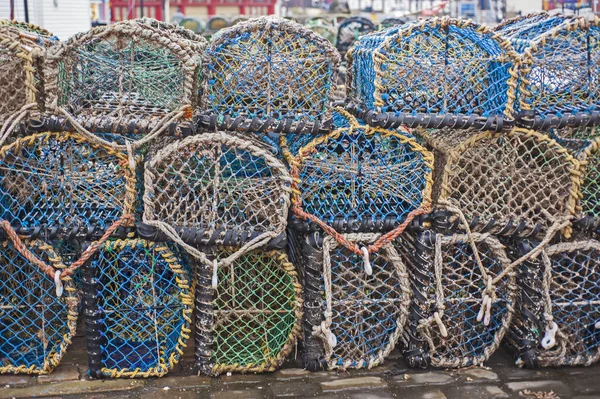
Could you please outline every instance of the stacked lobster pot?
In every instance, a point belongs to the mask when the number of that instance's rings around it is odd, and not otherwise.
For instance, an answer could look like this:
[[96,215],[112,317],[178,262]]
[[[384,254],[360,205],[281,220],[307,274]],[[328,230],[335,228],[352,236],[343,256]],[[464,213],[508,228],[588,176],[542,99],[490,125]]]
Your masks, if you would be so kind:
[[[45,65],[46,90],[45,113],[40,123],[29,124],[28,128],[42,131],[17,140],[12,146],[15,155],[7,159],[22,159],[25,154],[31,154],[24,163],[30,170],[22,176],[27,181],[41,180],[32,185],[14,184],[35,195],[32,207],[34,215],[47,208],[41,227],[64,258],[72,260],[63,275],[77,277],[82,286],[90,376],[95,378],[160,376],[166,374],[177,362],[190,334],[193,299],[191,278],[186,260],[175,245],[143,239],[136,231],[135,222],[141,218],[141,178],[146,147],[162,135],[182,135],[193,131],[192,114],[198,100],[200,57],[206,42],[190,32],[168,24],[143,19],[122,22],[109,26],[99,27],[75,36],[50,50]],[[40,207],[41,200],[49,202],[46,207]]]
[[[78,198],[68,199],[53,186],[58,182],[56,159],[57,154],[53,146],[55,137],[41,136],[20,137],[19,122],[28,115],[38,112],[42,108],[44,80],[41,68],[46,50],[55,43],[52,34],[33,25],[2,21],[0,25],[0,81],[0,159],[2,173],[0,180],[0,373],[46,374],[58,365],[75,333],[79,301],[71,278],[66,275],[66,266],[42,231],[47,232],[46,227],[55,228],[64,223],[84,217],[74,205]],[[86,190],[73,187],[77,197]],[[69,170],[63,176],[69,178]]]
[[361,368],[371,368],[381,363],[394,347],[407,319],[410,296],[406,266],[393,242],[430,204],[433,158],[405,129],[387,130],[367,126],[342,110],[337,111],[334,131],[317,137],[285,137],[282,144],[294,181],[292,200],[293,222],[290,228],[290,240],[299,263],[303,264],[305,305],[303,366],[311,370]]
[[414,233],[405,234],[396,244],[401,257],[407,264],[411,282],[412,300],[407,324],[401,339],[406,363],[411,367],[464,367],[483,363],[496,350],[509,328],[517,301],[516,265],[505,245],[505,237],[545,235],[564,227],[566,217],[575,207],[566,200],[573,194],[577,165],[571,156],[559,145],[545,136],[522,129],[512,128],[517,84],[517,56],[510,44],[495,33],[470,21],[436,18],[391,28],[361,39],[348,56],[352,73],[349,86],[349,109],[372,126],[392,129],[407,126],[416,128],[411,132],[435,155],[432,196],[433,212],[420,219]]
[[144,222],[184,247],[196,261],[196,365],[200,374],[215,375],[225,372],[263,372],[277,369],[291,352],[300,334],[302,311],[302,291],[296,267],[288,260],[286,231],[292,180],[279,154],[276,135],[283,132],[316,133],[332,123],[328,100],[339,59],[328,42],[297,23],[274,17],[260,17],[222,30],[213,38],[206,51],[203,64],[204,82],[199,124],[206,130],[202,134],[175,142],[156,152],[148,163],[145,173]]
[[497,30],[511,41],[521,58],[519,101],[515,121],[522,126],[541,130],[561,144],[577,161],[579,168],[579,183],[571,186],[572,193],[567,205],[569,213],[574,215],[572,229],[560,231],[548,244],[543,240],[520,240],[510,248],[516,255],[529,257],[521,266],[519,280],[521,300],[509,343],[516,353],[516,364],[523,367],[540,367],[570,365],[590,365],[600,359],[600,314],[597,309],[600,296],[599,271],[598,211],[597,132],[595,127],[600,121],[600,104],[599,89],[595,77],[598,73],[598,57],[600,32],[597,21],[587,22],[583,18],[539,13],[513,19],[500,25]]

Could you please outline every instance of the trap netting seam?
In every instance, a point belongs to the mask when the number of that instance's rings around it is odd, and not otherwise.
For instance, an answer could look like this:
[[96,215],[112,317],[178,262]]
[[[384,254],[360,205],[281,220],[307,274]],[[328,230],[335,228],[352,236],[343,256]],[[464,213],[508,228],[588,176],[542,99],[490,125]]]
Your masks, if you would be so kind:
[[86,324],[88,339],[88,354],[90,362],[90,373],[95,377],[126,378],[143,378],[164,376],[178,363],[191,333],[194,284],[180,260],[165,243],[157,243],[141,239],[119,239],[105,241],[93,260],[83,268],[87,283],[84,287],[88,310]]
[[[583,308],[590,306],[592,314],[598,306],[598,293],[600,289],[597,283],[598,276],[594,277],[592,273],[598,273],[597,257],[600,252],[600,244],[595,240],[590,239],[585,241],[566,242],[552,245],[546,248],[541,255],[543,270],[542,292],[543,296],[543,319],[546,325],[546,334],[542,342],[543,346],[547,338],[552,338],[552,342],[546,350],[541,350],[538,358],[541,366],[572,366],[581,365],[588,366],[600,360],[600,345],[598,335],[598,324],[600,317],[596,311],[597,318],[592,321]],[[597,256],[588,259],[580,266],[587,269],[587,275],[581,275],[580,271],[571,271],[572,277],[568,280],[558,274],[557,268],[562,266],[564,270],[578,262],[568,256],[568,264],[564,264],[554,257],[574,252],[581,255],[585,251],[593,251]],[[591,289],[592,298],[573,298],[571,292],[574,283],[579,290]],[[573,313],[573,305],[582,307]],[[581,345],[586,346],[583,350],[588,353],[582,353]],[[565,333],[565,329],[570,330],[571,334]],[[561,298],[564,302],[556,303]],[[587,324],[584,330],[585,320]]]
[[84,128],[109,125],[111,120],[112,126],[136,124],[136,129],[146,131],[144,137],[130,144],[135,148],[147,143],[178,122],[187,123],[192,120],[193,111],[197,104],[200,87],[200,56],[206,44],[205,40],[180,33],[179,29],[167,24],[156,24],[146,20],[123,21],[106,27],[96,27],[87,32],[75,35],[66,42],[54,47],[48,53],[45,71],[47,77],[46,92],[46,109],[63,119],[81,134],[116,149],[127,150],[127,146],[110,142]]
[[[296,270],[284,251],[278,250],[267,251],[255,250],[244,254],[229,265],[219,266],[217,287],[210,288],[211,270],[202,266],[198,268],[198,293],[196,297],[196,345],[197,365],[201,373],[214,376],[227,372],[273,372],[281,366],[292,351],[301,332],[301,323],[303,312],[303,294]],[[226,254],[223,249],[218,249],[215,258]]]
[[[370,261],[375,266],[365,264],[363,269],[352,271],[352,261],[348,265],[338,259],[339,264],[331,264],[336,257],[332,252],[337,249],[342,252],[344,248],[331,237],[324,237],[322,249],[323,255],[322,274],[325,306],[323,311],[321,323],[312,327],[312,336],[319,338],[324,349],[324,354],[328,369],[371,368],[383,363],[384,359],[394,348],[407,320],[411,291],[406,268],[397,251],[391,243],[382,247]],[[355,242],[372,242],[377,240],[381,234],[365,233],[344,235],[347,240]],[[343,287],[337,285],[345,282],[350,285]],[[356,313],[352,319],[348,313]],[[385,264],[379,264],[382,258]],[[385,270],[387,265],[392,270]],[[348,257],[340,252],[340,256]]]
[[[3,277],[0,281],[1,322],[0,333],[3,339],[0,343],[0,373],[46,374],[52,371],[60,362],[76,333],[79,299],[71,277],[62,277],[60,286],[64,293],[57,291],[56,278],[66,267],[51,246],[40,240],[31,240],[21,241],[16,235],[12,237],[8,230],[9,240],[1,242],[0,255],[3,259],[0,273]],[[52,265],[47,270],[39,266],[43,262],[48,262]],[[17,314],[21,307],[22,315]],[[31,347],[39,344],[41,348]]]
[[[435,155],[437,160],[445,158],[445,165],[437,169],[436,184],[434,188],[434,203],[443,207],[450,203],[461,210],[470,220],[478,220],[474,230],[485,228],[499,235],[516,234],[523,236],[531,234],[549,234],[554,232],[557,226],[576,214],[581,188],[581,166],[568,150],[546,135],[535,131],[518,128],[514,128],[509,132],[501,134],[490,131],[482,132],[473,131],[468,135],[442,130],[437,133],[422,131],[418,132],[436,151],[440,151],[444,156]],[[570,235],[570,227],[566,226],[564,234]],[[493,219],[494,225],[488,226]]]
[[334,93],[336,76],[340,61],[339,55],[335,49],[326,39],[297,23],[276,17],[258,17],[223,30],[210,44],[205,53],[203,64],[205,80],[201,107],[202,111],[201,123],[211,130],[221,129],[235,131],[261,132],[265,131],[278,132],[316,133],[329,127],[332,112],[329,101]]
[[[415,138],[409,135],[404,135],[396,131],[373,127],[366,125],[360,125],[356,119],[345,111],[338,109],[339,113],[347,118],[349,123],[348,127],[339,128],[328,134],[316,138],[298,150],[295,156],[290,150],[286,139],[283,135],[280,142],[284,156],[290,167],[290,174],[293,180],[292,185],[292,212],[304,220],[309,220],[319,226],[328,234],[334,237],[341,244],[355,253],[361,255],[365,255],[364,250],[370,253],[376,252],[399,236],[414,217],[427,213],[431,204],[433,161],[433,155],[420,145]],[[335,145],[336,140],[352,137],[355,132],[364,135],[367,139],[373,137],[392,138],[402,145],[409,146],[411,151],[420,158],[424,171],[417,170],[409,159],[409,164],[413,167],[412,172],[422,172],[417,178],[421,180],[422,188],[417,195],[414,188],[410,187],[411,193],[418,198],[409,198],[407,208],[391,209],[386,212],[396,217],[402,216],[403,222],[387,233],[378,238],[376,242],[364,249],[359,248],[356,244],[345,239],[333,226],[335,220],[328,220],[321,215],[315,214],[317,210],[311,211],[305,202],[306,193],[301,190],[305,182],[302,177],[302,169],[309,158],[324,159],[328,152],[335,152],[330,149],[319,150],[319,146],[328,144],[331,140]],[[359,171],[347,170],[338,171],[334,165],[328,168],[335,171],[330,179],[335,184],[346,172],[350,175]],[[385,159],[382,166],[390,170],[390,161],[399,161]],[[352,193],[357,204],[360,200],[359,192]],[[399,169],[397,177],[406,176],[406,172]],[[383,184],[394,184],[394,180],[390,179]],[[308,164],[309,169],[317,170],[316,166]],[[357,160],[357,169],[359,168],[363,160]],[[382,184],[375,181],[368,182],[373,185]],[[382,188],[375,186],[375,193]],[[339,148],[349,143],[340,143]],[[370,177],[381,179],[381,175]],[[387,198],[382,198],[382,202],[387,202]],[[368,165],[363,165],[363,169],[367,169]],[[365,212],[372,219],[372,214]],[[324,187],[330,191],[334,188]],[[364,142],[358,145],[366,146]],[[406,194],[400,192],[400,197]],[[348,215],[342,215],[347,219]],[[397,189],[391,188],[392,192]]]
[[[488,28],[468,20],[457,20],[444,17],[420,21],[401,27],[393,34],[387,36],[372,55],[375,73],[373,92],[368,94],[374,98],[373,112],[383,114],[369,122],[386,127],[396,127],[404,123],[415,126],[467,128],[472,125],[483,130],[491,129],[502,130],[504,125],[514,120],[514,103],[516,98],[518,57],[508,42]],[[434,49],[444,57],[433,57],[432,53]],[[406,70],[412,66],[418,72]]]
[[596,219],[600,218],[600,176],[598,176],[600,169],[600,136],[591,142],[577,157],[581,167],[582,175],[579,196],[579,201],[576,208],[579,216],[584,216],[589,215]]

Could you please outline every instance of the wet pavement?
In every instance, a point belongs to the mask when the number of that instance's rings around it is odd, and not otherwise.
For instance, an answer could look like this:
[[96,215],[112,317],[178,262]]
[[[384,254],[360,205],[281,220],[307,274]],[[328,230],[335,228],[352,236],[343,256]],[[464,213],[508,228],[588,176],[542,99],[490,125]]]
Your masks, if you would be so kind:
[[188,347],[179,366],[165,377],[156,379],[116,380],[91,380],[87,375],[87,362],[84,337],[76,337],[60,366],[47,376],[0,375],[0,398],[57,397],[80,398],[105,398],[128,397],[149,399],[162,398],[212,398],[216,399],[277,398],[303,398],[386,399],[391,398],[416,399],[531,398],[555,398],[600,399],[600,366],[585,368],[559,368],[535,370],[522,370],[512,365],[511,356],[502,348],[483,367],[458,370],[407,370],[398,351],[394,352],[384,365],[370,370],[353,370],[346,372],[327,372],[313,373],[300,369],[298,360],[290,359],[283,369],[272,374],[224,375],[218,378],[201,377],[191,374],[193,369],[193,348]]

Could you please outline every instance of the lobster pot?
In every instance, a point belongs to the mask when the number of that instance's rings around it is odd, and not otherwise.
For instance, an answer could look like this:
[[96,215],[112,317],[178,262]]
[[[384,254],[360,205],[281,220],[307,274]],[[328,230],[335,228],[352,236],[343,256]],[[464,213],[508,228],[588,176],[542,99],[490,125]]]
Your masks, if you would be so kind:
[[[408,264],[412,293],[410,317],[402,336],[403,354],[406,364],[410,367],[425,368],[429,366],[448,368],[465,367],[482,364],[495,352],[508,329],[513,315],[517,292],[515,273],[507,268],[509,261],[501,243],[491,235],[472,233],[471,237],[461,233],[441,234],[434,230],[425,230],[415,235],[405,235],[397,244],[400,252]],[[481,262],[479,266],[475,253],[475,249]]]
[[[578,216],[585,218],[590,218],[595,221],[600,220],[600,151],[598,151],[600,142],[600,137],[588,139],[577,137],[577,131],[572,133],[575,138],[564,139],[564,144],[576,158],[580,161],[582,173],[581,185],[579,192],[580,196],[578,206]],[[585,130],[581,134],[590,134],[595,130],[590,128],[582,129],[570,129],[573,130]]]
[[316,33],[320,36],[328,40],[330,43],[335,44],[336,37],[337,31],[331,22],[326,19],[322,17],[315,17],[310,19],[306,23],[306,27]]
[[354,43],[360,36],[365,35],[376,30],[376,28],[372,21],[363,17],[351,17],[346,19],[345,19],[339,24],[337,33],[336,44],[337,49],[343,56],[351,48]]
[[[500,134],[489,131],[479,132],[472,130],[463,131],[446,129],[436,130],[421,130],[416,134],[421,135],[434,152],[436,163],[436,174],[434,178],[433,202],[440,207],[452,206],[461,210],[473,231],[489,232],[503,236],[513,235],[522,236],[547,234],[575,213],[581,173],[577,162],[568,151],[546,135],[519,128]],[[456,214],[450,217],[456,220]]]
[[[559,242],[549,246],[536,258],[524,263],[518,279],[522,298],[511,335],[511,344],[517,350],[516,364],[522,367],[588,366],[600,360],[600,312],[599,308],[600,288],[599,275],[600,243],[586,234],[581,234],[570,240],[563,239]],[[514,250],[521,254],[527,252],[537,243],[529,243]]]
[[[376,49],[363,52],[359,57],[372,57],[374,72],[362,73],[365,78],[374,79],[374,83],[365,84],[365,92],[360,95],[358,107],[372,112],[368,122],[381,127],[394,127],[405,124],[411,127],[418,126],[465,128],[473,126],[479,129],[490,129],[501,130],[506,122],[512,121],[516,82],[515,61],[517,57],[509,43],[490,30],[471,21],[446,18],[432,18],[418,21],[396,28],[396,32],[386,37]],[[364,69],[371,68],[368,61],[360,61]],[[353,62],[357,62],[358,53]]]
[[[75,334],[78,314],[78,301],[75,288],[70,278],[63,279],[64,293],[58,298],[54,280],[29,261],[19,252],[20,248],[7,241],[0,243],[0,373],[48,374],[59,364]],[[45,263],[59,270],[66,268],[59,257],[50,245],[38,240],[23,241],[24,247]]]
[[146,19],[121,22],[107,26],[96,27],[87,32],[75,35],[62,45],[54,47],[48,55],[48,62],[45,69],[49,79],[47,101],[48,108],[56,112],[63,125],[70,125],[69,117],[74,117],[89,131],[109,132],[119,130],[129,133],[148,134],[164,121],[174,122],[175,117],[184,122],[189,119],[198,102],[198,91],[201,86],[200,59],[206,44],[205,39],[179,27]]
[[205,80],[201,123],[212,130],[216,128],[235,131],[315,133],[329,130],[331,123],[331,109],[329,104],[340,60],[335,48],[326,40],[309,29],[291,21],[275,17],[260,17],[243,22],[222,31],[212,40],[206,52],[204,64]]
[[[255,250],[244,253],[229,264],[220,264],[215,270],[209,265],[198,265],[197,270],[196,303],[196,362],[198,370],[202,374],[215,376],[227,372],[267,372],[274,371],[281,366],[294,347],[301,330],[300,323],[302,316],[302,288],[299,283],[295,267],[289,262],[285,252],[278,250],[264,251]],[[231,251],[219,248],[213,255],[216,260],[229,255]]]
[[90,375],[95,378],[134,378],[163,376],[177,364],[191,333],[193,298],[193,289],[187,266],[182,263],[183,258],[174,253],[164,244],[138,239],[105,241],[94,259],[83,266],[84,297],[86,332]]
[[221,30],[226,28],[230,26],[228,20],[223,17],[218,16],[214,16],[214,17],[209,18],[207,22],[207,38],[210,38],[210,36],[214,35]]
[[379,27],[380,30],[386,29],[391,27],[394,26],[403,25],[407,23],[408,23],[408,19],[388,17],[390,18],[386,18],[380,22]]
[[36,31],[36,26],[14,21],[5,21],[0,26],[0,96],[2,100],[0,104],[0,128],[6,123],[11,116],[16,116],[24,106],[43,105],[44,100],[42,96],[44,83],[42,67],[43,61],[41,55],[46,48],[51,46],[52,35],[44,30]]
[[312,231],[317,226],[328,226],[341,233],[391,231],[404,221],[409,213],[430,202],[432,180],[433,156],[405,130],[384,130],[363,125],[350,116],[338,124],[339,128],[328,134],[309,140],[303,137],[295,137],[284,143],[285,152],[298,188],[293,194],[292,202],[299,205],[300,211],[294,209],[298,218],[308,221]]
[[240,137],[230,133],[217,132],[193,136],[173,142],[153,154],[145,165],[144,221],[164,232],[168,230],[170,238],[174,234],[189,245],[215,245],[238,246],[250,241],[269,240],[279,236],[285,236],[291,179],[284,165],[271,153],[272,149],[256,136]]
[[87,139],[78,133],[60,132],[56,133],[44,132],[19,138],[0,148],[0,218],[8,221],[20,234],[38,236],[43,235],[49,239],[83,236],[90,240],[99,238],[105,230],[124,216],[132,213],[135,178],[130,168],[127,155]]
[[[305,303],[303,367],[313,371],[328,369],[372,368],[382,363],[387,355],[393,350],[407,318],[410,300],[410,289],[405,264],[392,244],[387,244],[377,252],[370,255],[370,267],[366,268],[362,255],[357,255],[338,243],[331,237],[322,238],[317,232],[301,239],[304,263],[303,267]],[[369,233],[343,235],[349,241],[362,245],[373,244],[380,235]]]
[[515,105],[517,122],[529,128],[546,128],[554,126],[587,126],[600,123],[600,91],[596,77],[599,73],[600,37],[600,29],[595,22],[588,22],[582,17],[567,16],[544,13],[539,13],[516,18],[505,22],[497,27],[496,31],[512,43],[520,58],[520,73],[518,100],[519,104]]

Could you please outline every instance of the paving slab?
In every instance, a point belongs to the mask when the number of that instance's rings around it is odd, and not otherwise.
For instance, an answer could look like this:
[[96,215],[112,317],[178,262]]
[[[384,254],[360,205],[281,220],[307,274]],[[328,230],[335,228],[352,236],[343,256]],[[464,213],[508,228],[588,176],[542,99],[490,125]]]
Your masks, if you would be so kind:
[[31,398],[46,397],[88,394],[119,391],[128,391],[141,388],[145,385],[145,381],[139,380],[101,380],[87,381],[83,380],[81,381],[74,381],[62,382],[54,384],[39,384],[22,388],[8,388],[0,390],[0,399],[5,398]]
[[39,383],[54,383],[68,381],[75,381],[80,379],[80,373],[77,365],[59,365],[54,371],[49,374],[43,375],[38,376],[37,381]]
[[320,384],[323,392],[335,392],[351,390],[368,389],[372,389],[387,388],[387,382],[378,377],[359,377],[357,378],[348,378],[332,381],[321,382]]
[[552,391],[559,396],[570,397],[571,393],[571,389],[567,385],[560,381],[550,380],[543,380],[539,381],[529,381],[511,382],[506,384],[509,390],[510,390],[514,393],[520,393],[521,391],[528,390],[536,392],[548,392]]

